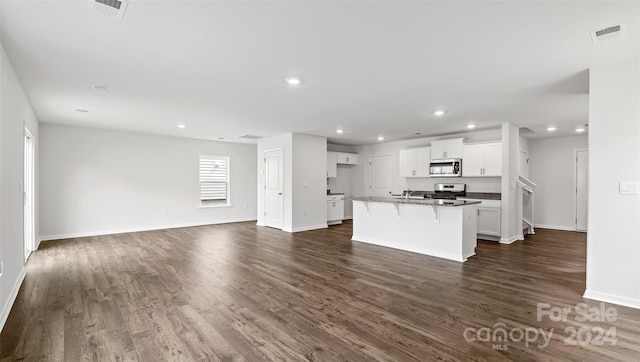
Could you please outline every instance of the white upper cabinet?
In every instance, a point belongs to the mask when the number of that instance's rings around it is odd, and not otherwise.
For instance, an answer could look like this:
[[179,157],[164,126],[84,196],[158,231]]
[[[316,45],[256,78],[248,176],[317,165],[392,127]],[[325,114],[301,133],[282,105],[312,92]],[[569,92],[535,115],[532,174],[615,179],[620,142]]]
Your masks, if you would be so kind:
[[337,152],[337,163],[340,164],[353,165],[357,165],[358,163],[358,154],[351,153]]
[[462,177],[497,177],[501,176],[502,166],[502,150],[501,143],[474,144],[468,144],[463,147]]
[[328,151],[327,154],[327,177],[337,177],[337,152]]
[[429,147],[425,147],[421,148],[400,150],[400,177],[429,177],[429,165],[431,157]]
[[453,138],[455,139],[450,139],[434,141],[431,144],[431,159],[435,160],[438,159],[442,159],[463,158],[463,138]]
[[502,147],[501,143],[493,143],[491,144],[485,144],[485,157],[484,176],[502,176]]

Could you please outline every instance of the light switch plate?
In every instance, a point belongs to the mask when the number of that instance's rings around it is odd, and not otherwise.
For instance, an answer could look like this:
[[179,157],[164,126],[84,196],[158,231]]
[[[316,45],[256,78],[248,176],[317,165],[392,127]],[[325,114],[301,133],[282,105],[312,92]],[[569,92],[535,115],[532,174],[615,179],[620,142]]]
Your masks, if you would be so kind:
[[619,188],[619,194],[624,195],[638,195],[640,192],[640,186],[639,182],[635,181],[620,181]]

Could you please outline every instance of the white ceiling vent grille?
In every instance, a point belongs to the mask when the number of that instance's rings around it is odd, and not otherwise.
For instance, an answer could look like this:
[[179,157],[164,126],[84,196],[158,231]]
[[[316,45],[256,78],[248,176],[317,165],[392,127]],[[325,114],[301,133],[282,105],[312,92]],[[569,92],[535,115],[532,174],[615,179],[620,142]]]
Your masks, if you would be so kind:
[[98,13],[118,20],[122,20],[126,9],[128,5],[128,0],[88,0],[87,7],[92,10]]
[[594,31],[591,34],[592,40],[594,44],[607,40],[623,36],[626,34],[626,23],[622,23],[617,25],[612,26],[602,29]]
[[263,137],[252,135],[250,135],[246,134],[248,135],[243,135],[238,138],[242,138],[245,139],[256,140],[261,138]]

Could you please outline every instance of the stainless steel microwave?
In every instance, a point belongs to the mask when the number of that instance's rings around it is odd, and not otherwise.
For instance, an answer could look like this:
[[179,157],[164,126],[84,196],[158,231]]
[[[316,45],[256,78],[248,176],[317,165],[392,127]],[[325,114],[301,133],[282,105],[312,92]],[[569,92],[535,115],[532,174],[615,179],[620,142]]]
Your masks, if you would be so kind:
[[439,160],[432,160],[430,163],[430,177],[462,177],[462,159],[441,159]]

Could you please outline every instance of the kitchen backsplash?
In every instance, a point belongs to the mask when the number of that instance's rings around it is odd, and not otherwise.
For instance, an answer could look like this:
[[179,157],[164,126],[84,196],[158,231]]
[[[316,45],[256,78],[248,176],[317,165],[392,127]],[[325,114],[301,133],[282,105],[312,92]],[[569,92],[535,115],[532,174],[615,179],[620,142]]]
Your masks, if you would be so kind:
[[467,192],[478,192],[501,193],[501,178],[497,177],[485,178],[472,178],[459,177],[455,178],[406,178],[408,189],[412,190],[431,191],[436,183],[463,183],[467,185]]

